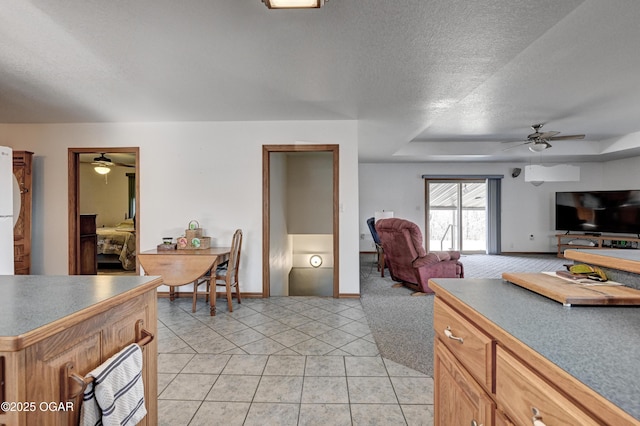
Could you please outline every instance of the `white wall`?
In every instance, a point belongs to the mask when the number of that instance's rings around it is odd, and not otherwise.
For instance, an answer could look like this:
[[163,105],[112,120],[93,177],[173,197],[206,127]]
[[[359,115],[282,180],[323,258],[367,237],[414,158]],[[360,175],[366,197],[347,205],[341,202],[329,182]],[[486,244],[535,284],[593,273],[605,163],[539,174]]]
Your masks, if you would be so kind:
[[[517,178],[511,178],[512,168],[517,167],[524,169],[525,164],[497,163],[400,163],[379,164],[360,164],[359,169],[360,193],[360,215],[359,220],[360,238],[360,251],[375,251],[371,235],[366,223],[367,218],[374,216],[375,211],[388,210],[394,211],[394,216],[407,219],[419,225],[424,235],[425,213],[425,191],[424,180],[420,177],[425,174],[434,175],[465,175],[505,175],[502,184],[502,236],[501,243],[503,252],[555,252],[556,248],[554,208],[555,192],[586,189],[598,190],[603,188],[603,171],[605,166],[601,163],[579,163],[581,170],[581,182],[546,183],[536,187],[524,181],[524,172]],[[534,240],[529,239],[530,234],[534,234]]]
[[604,174],[603,189],[605,190],[616,189],[640,189],[640,157],[633,157],[620,160],[608,162],[604,164]]
[[262,144],[340,144],[340,293],[359,293],[357,123],[353,121],[294,121],[290,122],[218,122],[172,123],[64,124],[5,124],[0,135],[9,147],[33,151],[36,155],[34,201],[33,270],[37,274],[68,274],[67,148],[75,147],[140,147],[140,211],[137,215],[142,250],[153,249],[163,236],[179,236],[192,218],[198,220],[206,234],[213,237],[212,245],[229,245],[234,230],[241,227],[244,232],[241,275],[242,290],[248,292],[262,292]]
[[333,153],[327,152],[314,152],[312,153],[292,153],[288,155],[287,166],[287,229],[289,234],[333,234]]

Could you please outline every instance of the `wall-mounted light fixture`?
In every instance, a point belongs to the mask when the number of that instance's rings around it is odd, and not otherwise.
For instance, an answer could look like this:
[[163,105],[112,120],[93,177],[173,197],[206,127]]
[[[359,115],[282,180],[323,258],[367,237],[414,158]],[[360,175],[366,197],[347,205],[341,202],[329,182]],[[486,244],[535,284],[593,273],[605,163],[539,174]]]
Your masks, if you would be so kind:
[[266,7],[270,9],[293,9],[314,8],[318,8],[322,7],[326,0],[262,0]]
[[319,255],[312,255],[310,258],[309,262],[312,267],[317,268],[321,266],[323,261],[321,256]]

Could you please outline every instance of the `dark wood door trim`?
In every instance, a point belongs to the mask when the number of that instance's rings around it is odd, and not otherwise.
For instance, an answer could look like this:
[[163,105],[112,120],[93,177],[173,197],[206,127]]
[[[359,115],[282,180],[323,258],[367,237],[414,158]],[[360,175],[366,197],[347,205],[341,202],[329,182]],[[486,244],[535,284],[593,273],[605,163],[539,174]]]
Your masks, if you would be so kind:
[[339,298],[339,287],[339,193],[339,145],[328,144],[326,145],[263,145],[263,153],[262,157],[263,169],[263,221],[262,225],[263,229],[262,261],[263,289],[263,297],[267,298],[270,297],[270,266],[269,262],[270,242],[270,153],[275,152],[283,153],[292,152],[331,152],[333,157],[333,276],[333,298]]
[[[68,228],[69,234],[68,245],[69,249],[68,266],[69,275],[79,275],[80,267],[79,257],[80,253],[80,235],[79,222],[80,218],[79,195],[79,188],[80,184],[79,179],[80,154],[90,153],[94,153],[98,155],[101,153],[130,153],[135,154],[136,158],[135,168],[136,178],[135,188],[136,194],[136,248],[140,248],[140,236],[139,227],[141,222],[140,211],[139,169],[140,161],[140,156],[139,147],[91,147],[87,148],[68,148],[68,210],[69,214],[68,221]],[[136,273],[139,273],[139,264],[136,256]]]

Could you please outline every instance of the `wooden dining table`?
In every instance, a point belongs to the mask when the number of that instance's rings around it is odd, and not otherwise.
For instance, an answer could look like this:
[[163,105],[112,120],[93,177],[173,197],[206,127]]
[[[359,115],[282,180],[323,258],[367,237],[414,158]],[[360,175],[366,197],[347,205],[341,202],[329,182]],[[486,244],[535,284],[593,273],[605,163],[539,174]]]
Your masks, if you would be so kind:
[[[144,269],[146,275],[161,276],[164,284],[170,287],[170,299],[174,301],[176,293],[175,287],[194,283],[194,292],[197,291],[198,280],[210,271],[213,277],[218,265],[227,260],[230,254],[230,247],[213,247],[206,249],[160,250],[154,249],[137,253],[140,264]],[[216,286],[212,283],[209,296],[210,315],[214,317],[216,310]]]

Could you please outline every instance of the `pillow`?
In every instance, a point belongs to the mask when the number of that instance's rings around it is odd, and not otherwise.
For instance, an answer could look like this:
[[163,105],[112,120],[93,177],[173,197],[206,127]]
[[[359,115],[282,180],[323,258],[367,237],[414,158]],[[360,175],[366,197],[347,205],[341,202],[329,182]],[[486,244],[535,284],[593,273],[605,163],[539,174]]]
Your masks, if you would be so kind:
[[118,223],[116,226],[116,230],[121,231],[134,231],[135,229],[133,219],[127,219],[122,222]]

